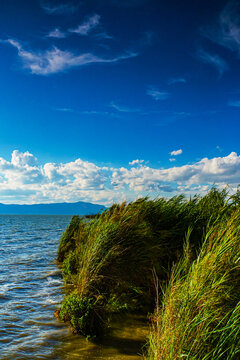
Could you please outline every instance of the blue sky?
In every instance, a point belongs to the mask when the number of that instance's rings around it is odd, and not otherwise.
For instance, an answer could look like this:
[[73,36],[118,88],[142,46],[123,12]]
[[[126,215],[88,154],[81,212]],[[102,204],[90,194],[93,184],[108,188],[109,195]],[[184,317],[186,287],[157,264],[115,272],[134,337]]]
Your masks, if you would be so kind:
[[171,196],[182,192],[187,195],[206,192],[213,183],[221,187],[229,184],[234,190],[240,182],[239,132],[240,128],[240,7],[238,1],[204,0],[187,1],[121,0],[56,1],[38,0],[10,0],[0,2],[0,203],[27,203],[73,201],[83,200],[107,204],[125,199],[130,200],[143,195],[158,196]]

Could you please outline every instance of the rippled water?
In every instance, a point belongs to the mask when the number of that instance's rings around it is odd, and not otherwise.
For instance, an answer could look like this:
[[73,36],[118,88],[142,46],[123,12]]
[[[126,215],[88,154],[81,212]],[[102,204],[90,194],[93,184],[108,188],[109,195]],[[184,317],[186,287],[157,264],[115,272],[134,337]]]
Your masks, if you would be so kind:
[[54,312],[60,303],[63,296],[64,289],[61,274],[56,266],[55,261],[59,239],[70,220],[71,216],[26,216],[0,215],[0,360],[42,359],[61,360],[86,359],[139,359],[138,352],[146,334],[146,325],[138,318],[132,317],[113,325],[114,330],[112,334],[100,344],[95,344],[88,342],[80,336],[72,335],[67,326],[54,317]]

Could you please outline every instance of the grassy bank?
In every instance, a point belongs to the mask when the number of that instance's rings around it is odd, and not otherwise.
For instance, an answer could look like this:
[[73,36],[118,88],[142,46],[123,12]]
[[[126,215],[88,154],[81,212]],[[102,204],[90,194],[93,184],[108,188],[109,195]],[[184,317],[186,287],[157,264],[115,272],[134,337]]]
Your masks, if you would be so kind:
[[[156,282],[164,289],[168,281],[172,264],[177,262],[182,256],[186,235],[187,233],[189,238],[187,256],[184,262],[185,267],[196,259],[204,237],[212,224],[216,221],[226,223],[237,206],[238,196],[229,200],[226,190],[220,191],[214,188],[205,196],[201,197],[196,196],[187,201],[183,196],[174,197],[168,200],[163,198],[154,200],[140,199],[129,204],[114,205],[108,210],[89,221],[75,216],[61,238],[58,253],[58,260],[61,265],[65,282],[72,285],[72,290],[65,298],[57,315],[64,321],[68,321],[75,332],[92,336],[99,335],[108,328],[112,314],[119,312],[139,312],[143,314],[153,313],[156,303]],[[151,344],[153,349],[156,338],[153,333]],[[161,298],[161,294],[157,297]]]
[[198,256],[193,262],[189,261],[189,240],[185,247],[185,255],[173,269],[168,287],[153,316],[147,360],[167,360],[186,359],[197,360],[201,359],[208,360],[218,360],[222,359],[233,360],[240,358],[240,210],[236,209],[228,216],[228,220],[219,219],[215,225],[209,228]]

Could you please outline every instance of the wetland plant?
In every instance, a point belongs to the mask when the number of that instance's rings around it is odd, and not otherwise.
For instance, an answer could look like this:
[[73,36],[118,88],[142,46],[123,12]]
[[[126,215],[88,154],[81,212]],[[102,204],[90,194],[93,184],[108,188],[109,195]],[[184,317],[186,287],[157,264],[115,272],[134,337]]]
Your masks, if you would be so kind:
[[[71,291],[65,298],[58,314],[61,319],[70,323],[73,331],[88,336],[99,335],[108,328],[112,314],[119,312],[139,312],[143,314],[153,313],[156,302],[155,278],[162,287],[166,287],[169,277],[169,272],[173,264],[179,260],[183,252],[185,238],[188,233],[187,260],[183,263],[187,269],[196,259],[204,237],[209,233],[209,226],[221,220],[224,225],[236,207],[236,199],[231,201],[225,189],[221,191],[213,187],[205,197],[195,196],[188,200],[183,196],[179,196],[168,199],[160,198],[153,200],[142,198],[128,204],[115,204],[105,211],[92,219],[85,219],[74,216],[70,224],[62,236],[58,252],[58,260],[63,272],[63,276],[66,283],[71,284]],[[155,338],[152,334],[151,346]]]

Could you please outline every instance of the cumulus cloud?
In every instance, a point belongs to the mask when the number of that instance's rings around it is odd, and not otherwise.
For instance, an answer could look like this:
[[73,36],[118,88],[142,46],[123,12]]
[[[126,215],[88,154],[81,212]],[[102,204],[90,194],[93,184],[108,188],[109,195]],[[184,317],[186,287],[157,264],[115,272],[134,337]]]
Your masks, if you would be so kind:
[[179,150],[174,150],[170,152],[170,155],[174,156],[182,154],[183,150],[182,152],[182,149],[177,149]]
[[79,25],[77,28],[73,29],[69,29],[69,31],[75,33],[79,35],[85,35],[85,36],[89,34],[92,30],[98,26],[100,22],[100,15],[96,14],[95,15],[88,17],[86,21]]
[[101,168],[92,163],[78,159],[76,161],[65,164],[58,164],[48,163],[44,165],[43,170],[44,175],[51,181],[60,181],[60,183],[65,185],[69,183],[69,179],[72,179],[72,183],[74,183],[79,189],[84,190],[92,190],[90,189],[99,190],[104,189],[104,185],[107,179],[104,169]]
[[224,157],[206,158],[194,163],[181,166],[174,166],[163,169],[146,166],[143,160],[137,159],[130,162],[131,168],[100,166],[92,162],[85,161],[79,158],[67,163],[46,163],[42,165],[38,164],[37,158],[27,151],[23,153],[14,150],[10,161],[0,157],[0,202],[11,203],[20,203],[72,202],[81,200],[108,205],[115,201],[131,200],[141,196],[150,195],[154,197],[158,195],[164,196],[173,195],[183,192],[187,194],[206,191],[213,183],[222,187],[228,184],[236,187],[239,183],[240,173],[240,157],[234,152]]
[[138,159],[134,160],[130,162],[129,161],[129,165],[138,165],[144,162],[144,160],[143,160]]
[[19,152],[18,150],[14,150],[12,154],[12,156],[11,163],[15,166],[36,166],[37,164],[37,159],[30,153],[28,151],[24,153]]
[[121,168],[113,172],[112,178],[115,184],[124,185],[135,191],[156,191],[161,189],[162,185],[171,184],[173,190],[176,190],[176,186],[184,183],[188,185],[199,184],[201,185],[206,184],[236,184],[239,182],[240,170],[240,157],[234,151],[231,154],[225,157],[220,157],[211,159],[205,158],[191,165],[187,165],[165,169],[156,169],[145,166],[130,169]]
[[9,162],[2,158],[0,158],[0,171],[1,185],[6,186],[13,186],[14,189],[19,186],[28,184],[41,183],[43,179],[43,176],[41,170],[37,165],[37,159],[33,155],[28,152],[22,153],[17,150],[13,151],[11,161]]
[[66,50],[61,50],[56,47],[54,47],[48,50],[42,51],[25,50],[20,42],[9,38],[6,42],[10,44],[17,49],[19,56],[23,64],[24,68],[29,69],[33,74],[42,75],[47,75],[65,71],[69,69],[74,67],[78,67],[90,64],[97,63],[113,63],[122,60],[134,57],[138,55],[137,53],[126,53],[115,57],[109,58],[103,58],[93,54],[89,53],[76,54],[70,51]]

